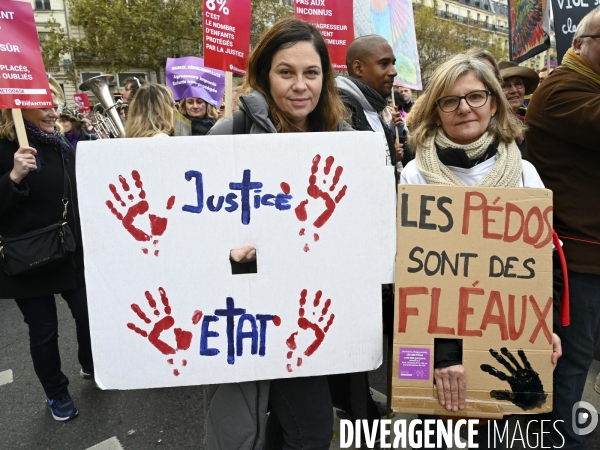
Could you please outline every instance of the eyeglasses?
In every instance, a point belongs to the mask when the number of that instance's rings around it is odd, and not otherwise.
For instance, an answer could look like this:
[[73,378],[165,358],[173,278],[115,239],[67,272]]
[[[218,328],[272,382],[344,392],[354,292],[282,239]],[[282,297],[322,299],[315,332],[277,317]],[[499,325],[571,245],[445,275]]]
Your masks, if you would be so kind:
[[585,38],[587,37],[595,39],[600,39],[600,35],[584,35],[577,37],[580,38]]
[[502,90],[506,92],[510,91],[512,86],[513,86],[518,90],[522,90],[526,87],[525,86],[524,82],[522,80],[518,80],[513,83],[509,82],[503,82],[501,86]]
[[487,90],[474,90],[463,96],[456,96],[452,95],[443,97],[437,100],[436,103],[441,110],[446,113],[450,113],[453,112],[459,108],[461,100],[464,99],[468,106],[472,108],[479,108],[483,106],[487,103],[488,98],[491,94],[491,92]]

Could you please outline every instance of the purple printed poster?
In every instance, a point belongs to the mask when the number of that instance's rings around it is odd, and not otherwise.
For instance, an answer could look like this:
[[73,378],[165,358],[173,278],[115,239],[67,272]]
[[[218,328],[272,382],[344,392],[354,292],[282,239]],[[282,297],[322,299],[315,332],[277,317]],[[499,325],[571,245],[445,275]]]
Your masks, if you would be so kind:
[[166,84],[173,94],[176,100],[192,97],[200,98],[218,109],[222,101],[225,88],[225,72],[217,69],[205,67],[203,58],[189,56],[180,58],[168,58],[166,65]]
[[399,378],[403,379],[424,380],[430,380],[430,348],[418,348],[400,347],[399,364]]

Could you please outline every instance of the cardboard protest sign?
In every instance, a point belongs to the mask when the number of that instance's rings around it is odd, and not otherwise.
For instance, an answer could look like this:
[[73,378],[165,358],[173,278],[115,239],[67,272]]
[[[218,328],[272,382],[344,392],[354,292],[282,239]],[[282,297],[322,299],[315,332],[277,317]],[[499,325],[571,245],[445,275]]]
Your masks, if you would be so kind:
[[[88,142],[78,151],[77,174],[96,382],[103,388],[128,389],[232,382],[372,370],[381,363],[381,284],[393,281],[395,245],[395,197],[393,167],[385,165],[385,153],[378,134],[367,132],[341,132],[103,140]],[[232,275],[229,251],[251,243],[257,248],[257,273]]]
[[36,108],[51,107],[53,102],[42,58],[31,4],[27,2],[11,1],[4,1],[0,6],[0,109],[23,108]]
[[557,56],[557,60],[560,62],[567,51],[572,45],[573,36],[580,21],[590,12],[600,4],[599,0],[552,0],[552,10],[554,18],[554,27],[556,40]]
[[294,9],[295,17],[313,24],[319,29],[328,47],[333,68],[336,70],[347,70],[346,63],[346,55],[348,47],[354,39],[353,12],[352,3],[345,0],[325,0],[316,2],[313,0],[295,0],[295,5]]
[[205,67],[203,58],[193,57],[184,57],[180,58],[168,58],[166,65],[166,85],[170,89],[176,101],[190,97],[200,98],[216,108],[220,107],[222,101],[225,88],[225,72],[207,67]]
[[204,45],[203,52],[206,66],[236,73],[240,75],[245,75],[248,56],[250,49],[251,5],[251,0],[204,0],[203,6],[204,18],[203,24],[204,30]]
[[191,136],[192,134],[191,125],[191,121],[186,117],[179,112],[176,109],[173,113],[173,117],[174,135],[177,136]]
[[467,376],[467,401],[465,409],[454,414],[471,417],[496,417],[510,413],[540,413],[552,410],[552,256],[552,192],[544,189],[522,189],[400,185],[398,197],[395,330],[392,407],[398,411],[448,415],[452,414],[439,404],[434,379],[434,340],[439,339],[462,339],[462,360]]

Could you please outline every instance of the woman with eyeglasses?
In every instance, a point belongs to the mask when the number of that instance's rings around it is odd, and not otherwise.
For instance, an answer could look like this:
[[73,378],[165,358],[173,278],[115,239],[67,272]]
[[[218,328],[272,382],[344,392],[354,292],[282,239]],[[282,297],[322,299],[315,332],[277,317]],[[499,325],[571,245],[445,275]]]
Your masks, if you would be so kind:
[[[433,75],[429,86],[411,112],[412,133],[409,139],[410,146],[415,150],[416,157],[402,170],[400,184],[429,184],[453,186],[510,187],[544,188],[543,184],[536,170],[529,162],[523,160],[514,138],[523,134],[523,125],[516,117],[494,74],[481,60],[464,54],[456,56],[440,66]],[[467,377],[462,361],[462,350],[458,339],[436,339],[434,350],[434,375],[439,401],[447,410],[456,412],[463,409],[466,401]],[[553,351],[552,360],[554,366],[561,354],[560,337],[555,333],[553,337]],[[496,448],[487,446],[487,426],[478,429],[479,449]],[[559,302],[562,278],[557,276],[555,282],[555,309],[559,309]],[[560,324],[555,323],[555,332],[559,331]]]
[[[539,84],[539,75],[533,70],[529,68],[519,66],[513,62],[504,61],[499,63],[500,70],[500,74],[502,81],[502,90],[508,101],[515,116],[523,123],[525,123],[525,116],[527,108],[524,104],[524,96],[533,94]],[[524,134],[515,138],[523,159],[526,157],[526,146]]]

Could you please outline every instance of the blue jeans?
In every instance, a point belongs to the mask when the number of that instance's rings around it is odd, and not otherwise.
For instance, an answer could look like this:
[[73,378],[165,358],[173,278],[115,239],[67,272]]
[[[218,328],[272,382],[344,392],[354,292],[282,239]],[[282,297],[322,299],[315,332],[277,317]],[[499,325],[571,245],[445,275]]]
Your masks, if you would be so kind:
[[300,378],[270,380],[269,401],[271,409],[267,423],[265,449],[270,450],[289,450],[294,449],[329,450],[333,432],[333,409],[326,375]]
[[588,372],[593,360],[594,346],[600,334],[600,275],[578,273],[569,271],[570,300],[570,326],[563,328],[561,336],[563,354],[554,373],[554,394],[553,411],[551,415],[552,420],[560,420],[564,422],[555,424],[562,437],[556,433],[550,435],[552,444],[557,447],[561,446],[564,438],[565,443],[563,449],[578,449],[587,450],[588,446],[585,442],[585,436],[578,435],[574,432],[572,424],[572,409],[574,404],[581,400]]
[[[47,397],[54,398],[61,396],[66,390],[69,383],[68,379],[61,370],[61,362],[58,345],[58,319],[54,294],[40,297],[15,300],[24,317],[25,323],[29,326],[30,350],[35,372],[43,387]],[[79,350],[78,355],[79,361],[84,371],[90,373],[94,371],[93,365],[91,344],[88,315],[86,289],[84,285],[73,290],[67,291],[61,294],[67,303],[75,320]]]

